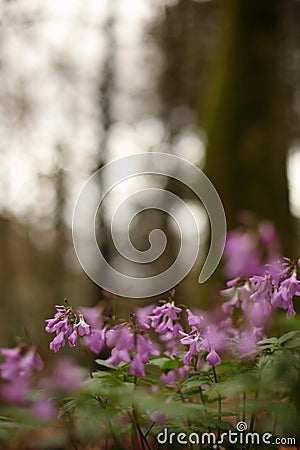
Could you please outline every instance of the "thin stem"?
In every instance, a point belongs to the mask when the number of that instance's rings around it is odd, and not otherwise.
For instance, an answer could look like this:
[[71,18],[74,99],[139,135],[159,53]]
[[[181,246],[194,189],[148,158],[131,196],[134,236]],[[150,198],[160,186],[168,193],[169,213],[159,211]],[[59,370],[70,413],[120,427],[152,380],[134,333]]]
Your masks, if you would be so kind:
[[71,444],[74,450],[78,450],[78,446],[76,442],[76,439],[74,431],[74,424],[73,417],[70,411],[69,410],[67,417],[68,415],[68,425],[69,431],[68,429],[69,439]]
[[[218,418],[220,422],[221,420],[222,405],[221,402],[221,396],[222,395],[218,394],[218,409],[219,416]],[[215,366],[212,366],[213,370],[214,379],[215,383],[218,383],[217,375],[216,373]],[[217,430],[218,436],[218,441],[220,441],[221,433],[219,426]],[[219,443],[217,443],[217,449],[219,449]]]
[[[199,390],[202,403],[205,408],[206,413],[207,411],[207,407],[203,393],[203,391],[201,385],[200,386]],[[208,432],[211,433],[211,428],[212,427],[208,426]],[[200,448],[202,448],[202,446],[200,443]],[[212,446],[211,448],[213,448]]]
[[[253,411],[251,415],[250,421],[249,432],[250,434],[253,431],[255,419],[255,412]],[[255,393],[254,401],[256,402],[256,401],[258,398],[259,394],[259,390],[258,389]],[[245,450],[249,450],[250,448],[250,444],[249,442]],[[254,405],[255,408],[255,403]]]
[[242,417],[242,421],[245,422],[246,416],[246,392],[243,392],[243,408]]
[[[253,430],[255,419],[255,412],[252,412],[250,422],[249,432],[252,432]],[[255,393],[254,401],[256,402],[258,398],[259,394],[259,390],[258,389]]]
[[87,350],[82,341],[81,340],[81,345],[83,349],[86,365],[88,369],[90,378],[92,379],[94,378],[93,375],[92,368],[90,362],[89,356]]
[[274,436],[276,432],[277,422],[277,415],[278,414],[274,413],[274,421],[273,426],[272,433]]
[[[115,433],[111,422],[109,418],[107,417],[105,417],[106,425],[108,428],[110,433],[117,448],[122,448],[118,439]],[[100,396],[97,395],[95,398],[101,407],[104,409],[106,408],[106,404],[103,401]],[[108,446],[107,439],[106,441],[106,447]]]
[[145,432],[145,437],[146,439],[148,435],[151,430],[154,426],[156,422],[154,420],[151,425],[149,427],[146,433]]
[[139,423],[136,410],[133,404],[133,416],[134,422],[139,434],[143,450],[145,450],[145,444],[148,450],[152,450],[151,449],[148,443],[146,436],[145,437],[139,424]]

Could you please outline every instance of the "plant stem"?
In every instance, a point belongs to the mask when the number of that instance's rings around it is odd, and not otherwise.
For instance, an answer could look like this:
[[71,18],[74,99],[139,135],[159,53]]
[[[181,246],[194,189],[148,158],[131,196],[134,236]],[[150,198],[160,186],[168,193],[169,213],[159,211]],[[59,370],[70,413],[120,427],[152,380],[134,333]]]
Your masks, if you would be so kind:
[[[205,412],[207,412],[207,406],[204,398],[203,391],[201,386],[201,384],[199,389],[200,391],[200,395],[202,403],[205,408]],[[211,433],[211,428],[212,427],[208,426],[208,432]],[[200,443],[200,448],[201,450],[202,446]],[[212,446],[211,448],[213,448]]]
[[[255,418],[255,412],[252,412],[250,422],[249,432],[252,432],[253,430]],[[255,398],[254,396],[255,403],[257,400],[259,395],[259,391],[258,389],[255,393]]]
[[[110,435],[111,435],[116,446],[116,448],[122,448],[114,431],[113,428],[111,421],[107,416],[105,419],[107,428],[109,429]],[[106,408],[105,402],[103,402],[100,396],[96,396],[95,398],[103,410],[104,409]],[[107,446],[107,439],[106,441],[106,448]]]
[[[221,420],[221,415],[222,409],[221,400],[221,396],[222,395],[218,394],[218,409],[219,416],[218,418],[220,422]],[[216,373],[215,366],[212,366],[213,370],[214,379],[215,383],[218,383],[217,375]],[[219,426],[217,430],[218,436],[218,441],[220,441],[221,434],[220,429],[220,427]],[[217,443],[217,449],[219,449],[219,443]]]
[[245,422],[246,416],[246,392],[243,392],[243,406],[242,421]]
[[[139,423],[136,410],[133,404],[133,416],[134,422],[139,434],[143,450],[146,450],[144,449],[147,447],[148,450],[152,450],[151,449],[148,443],[146,436],[145,437],[139,424]],[[145,447],[145,444],[147,446]]]
[[88,353],[86,348],[82,342],[81,340],[81,345],[83,349],[86,365],[88,369],[90,378],[93,379],[93,374]]

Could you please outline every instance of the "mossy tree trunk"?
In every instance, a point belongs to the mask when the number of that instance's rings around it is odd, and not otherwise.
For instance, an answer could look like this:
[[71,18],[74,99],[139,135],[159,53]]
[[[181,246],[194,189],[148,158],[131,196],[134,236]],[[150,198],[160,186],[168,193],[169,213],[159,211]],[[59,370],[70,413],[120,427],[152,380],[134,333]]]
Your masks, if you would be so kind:
[[200,116],[205,124],[208,137],[207,160],[207,173],[217,188],[223,201],[230,229],[236,225],[236,215],[241,210],[250,210],[256,213],[258,217],[270,219],[277,226],[283,246],[283,251],[287,253],[291,252],[291,224],[289,212],[286,170],[286,155],[288,147],[288,136],[286,95],[281,68],[284,8],[289,4],[281,0],[224,0],[224,17],[227,22],[218,48],[219,52],[209,75],[205,96],[205,101],[200,107]]

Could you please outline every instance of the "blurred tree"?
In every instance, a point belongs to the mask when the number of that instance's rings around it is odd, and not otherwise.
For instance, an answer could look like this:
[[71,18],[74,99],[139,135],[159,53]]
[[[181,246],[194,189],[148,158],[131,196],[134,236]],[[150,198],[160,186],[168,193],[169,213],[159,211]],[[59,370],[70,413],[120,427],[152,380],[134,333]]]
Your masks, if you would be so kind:
[[277,226],[285,254],[292,254],[291,238],[292,238],[288,199],[288,192],[286,170],[286,156],[288,148],[287,98],[282,67],[283,33],[283,25],[287,26],[285,11],[289,3],[278,0],[225,0],[222,4],[224,11],[222,18],[225,22],[214,62],[209,73],[205,94],[205,99],[200,105],[200,118],[204,121],[208,136],[207,159],[207,172],[221,195],[230,228],[236,225],[237,213],[241,210],[251,210],[260,218],[268,218]]

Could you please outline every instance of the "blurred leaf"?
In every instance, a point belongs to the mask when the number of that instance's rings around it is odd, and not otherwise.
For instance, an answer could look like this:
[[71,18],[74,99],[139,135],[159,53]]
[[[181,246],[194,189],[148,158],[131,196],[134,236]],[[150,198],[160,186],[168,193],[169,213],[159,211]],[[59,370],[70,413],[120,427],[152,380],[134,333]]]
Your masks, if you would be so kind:
[[299,347],[300,349],[300,337],[292,339],[284,345],[284,348],[287,349],[295,349]]
[[119,368],[115,366],[107,363],[105,360],[100,359],[96,359],[95,362],[99,365],[113,370],[117,370]]
[[179,361],[171,359],[167,361],[162,365],[162,370],[164,373],[168,373],[169,371],[174,369],[178,366],[179,362]]
[[261,345],[268,345],[277,344],[278,342],[278,338],[272,337],[273,338],[269,338],[262,340],[258,341],[258,344]]
[[300,333],[299,332],[298,330],[294,331],[291,331],[285,334],[278,339],[278,341],[281,345],[282,344],[296,335]]

